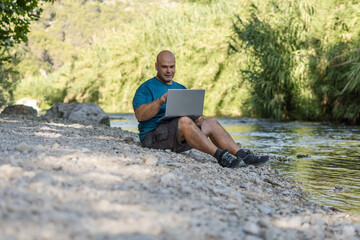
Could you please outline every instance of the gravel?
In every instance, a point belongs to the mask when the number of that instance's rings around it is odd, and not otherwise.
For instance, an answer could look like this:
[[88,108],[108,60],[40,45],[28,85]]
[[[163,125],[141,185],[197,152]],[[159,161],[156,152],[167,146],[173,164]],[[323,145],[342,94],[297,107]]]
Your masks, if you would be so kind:
[[141,147],[137,135],[120,129],[52,119],[44,117],[0,116],[0,239],[360,239],[360,224],[358,219],[351,215],[309,202],[301,189],[301,184],[287,179],[278,171],[268,166],[231,169],[223,168],[217,164],[213,157],[194,150],[179,154],[166,151],[149,149]]

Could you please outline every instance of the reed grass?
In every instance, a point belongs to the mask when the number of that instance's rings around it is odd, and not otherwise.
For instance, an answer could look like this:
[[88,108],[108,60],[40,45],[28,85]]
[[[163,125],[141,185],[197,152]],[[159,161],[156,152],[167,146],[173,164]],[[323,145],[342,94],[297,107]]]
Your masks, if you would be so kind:
[[256,109],[254,115],[274,118],[280,120],[296,119],[301,120],[333,120],[359,124],[360,116],[360,102],[355,97],[360,88],[360,65],[358,52],[360,27],[357,23],[359,16],[360,3],[356,1],[346,3],[342,1],[305,1],[295,0],[293,1],[254,1],[251,12],[251,17],[245,18],[238,16],[233,25],[233,33],[230,45],[230,51],[247,55],[247,67],[241,69],[252,88],[249,104]]

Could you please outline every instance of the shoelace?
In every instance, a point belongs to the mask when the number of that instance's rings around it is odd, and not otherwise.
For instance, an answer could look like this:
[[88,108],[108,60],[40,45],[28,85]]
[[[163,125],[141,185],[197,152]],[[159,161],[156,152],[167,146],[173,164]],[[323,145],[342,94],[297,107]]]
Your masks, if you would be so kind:
[[222,157],[224,161],[225,160],[228,161],[230,164],[233,160],[237,160],[231,156],[229,152],[225,152]]
[[255,157],[258,157],[250,150],[246,150],[247,155]]

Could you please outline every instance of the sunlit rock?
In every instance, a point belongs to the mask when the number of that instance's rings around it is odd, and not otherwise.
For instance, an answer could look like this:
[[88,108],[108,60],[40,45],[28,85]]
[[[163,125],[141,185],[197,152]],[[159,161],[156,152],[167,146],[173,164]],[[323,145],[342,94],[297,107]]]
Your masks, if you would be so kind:
[[159,160],[159,158],[153,155],[146,155],[146,159],[145,161],[146,165],[152,166],[156,166]]
[[23,105],[10,105],[6,107],[5,108],[1,113],[1,114],[18,115],[29,115],[36,116],[38,111],[31,107]]
[[15,179],[19,178],[23,174],[23,170],[21,168],[12,166],[7,164],[0,166],[0,177],[3,178],[7,180]]
[[339,185],[335,185],[334,187],[334,191],[342,191],[343,189],[343,187]]
[[23,142],[20,143],[15,146],[15,150],[19,151],[23,153],[27,153],[32,151],[33,149],[32,147],[27,144]]
[[94,103],[83,103],[73,102],[71,103],[61,103],[54,105],[51,109],[46,112],[45,116],[55,118],[62,118],[70,120],[79,122],[80,121],[90,123],[104,124],[105,125],[110,126],[110,118],[99,106]]

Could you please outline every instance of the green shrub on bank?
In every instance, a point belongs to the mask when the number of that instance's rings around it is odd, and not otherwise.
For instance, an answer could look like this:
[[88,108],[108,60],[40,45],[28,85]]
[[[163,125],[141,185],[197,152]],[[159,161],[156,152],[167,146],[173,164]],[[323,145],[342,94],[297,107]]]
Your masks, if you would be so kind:
[[[321,105],[324,116],[328,119],[347,122],[347,123],[360,124],[360,98],[358,97],[360,92],[360,26],[359,22],[360,16],[360,1],[355,1],[343,2],[332,0],[332,5],[325,8],[328,13],[321,22],[315,25],[311,41],[314,51],[309,66],[309,72],[312,79],[311,87],[316,94],[318,101]],[[323,12],[318,13],[323,15]]]
[[15,70],[13,65],[11,63],[11,58],[5,53],[2,55],[0,55],[0,104],[0,108],[7,103],[12,102],[13,100],[13,90],[15,87],[19,79],[18,78],[18,74]]
[[257,116],[279,119],[334,120],[359,123],[360,115],[360,103],[357,97],[360,87],[360,59],[358,55],[360,27],[356,22],[359,17],[360,3],[356,2],[328,1],[324,2],[296,0],[292,1],[279,1],[259,2],[253,5],[251,17],[245,18],[238,16],[233,26],[234,32],[230,46],[232,51],[247,55],[247,67],[241,69],[245,79],[252,85],[251,97],[248,103],[254,110],[250,113]]

